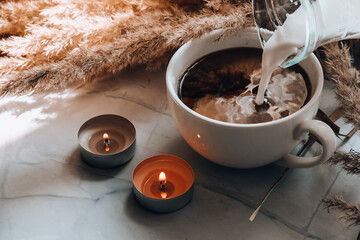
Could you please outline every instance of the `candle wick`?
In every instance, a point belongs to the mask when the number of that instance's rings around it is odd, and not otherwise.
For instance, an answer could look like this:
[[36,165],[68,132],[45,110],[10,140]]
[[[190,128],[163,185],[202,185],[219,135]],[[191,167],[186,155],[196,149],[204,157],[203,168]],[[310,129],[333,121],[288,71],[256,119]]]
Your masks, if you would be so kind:
[[160,190],[163,192],[167,191],[166,190],[166,185],[165,187],[166,181],[160,181]]
[[104,138],[104,145],[105,151],[109,151],[110,149],[109,145],[110,143],[110,139],[108,138]]

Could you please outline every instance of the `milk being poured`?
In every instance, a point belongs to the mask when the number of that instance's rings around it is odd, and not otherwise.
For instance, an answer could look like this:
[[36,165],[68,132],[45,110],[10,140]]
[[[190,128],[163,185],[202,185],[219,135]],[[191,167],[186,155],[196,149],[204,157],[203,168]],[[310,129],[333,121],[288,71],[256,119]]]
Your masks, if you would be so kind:
[[302,5],[293,13],[288,16],[282,26],[278,26],[274,33],[264,45],[262,60],[262,74],[258,92],[255,101],[258,106],[264,103],[264,94],[274,70],[284,62],[290,56],[298,54],[300,49],[307,45],[307,51],[311,52],[321,45],[330,42],[351,38],[360,38],[360,14],[357,13],[360,11],[360,0],[318,0],[312,2],[311,9],[313,12],[306,12],[306,8]]
[[258,92],[255,101],[257,105],[263,104],[264,100],[264,94],[270,80],[272,74],[275,69],[280,66],[283,61],[291,55],[296,53],[298,48],[304,45],[305,41],[306,34],[306,30],[305,23],[302,17],[303,12],[300,7],[298,10],[288,17],[283,26],[278,27],[274,33],[266,43],[263,50],[262,61],[262,73]]

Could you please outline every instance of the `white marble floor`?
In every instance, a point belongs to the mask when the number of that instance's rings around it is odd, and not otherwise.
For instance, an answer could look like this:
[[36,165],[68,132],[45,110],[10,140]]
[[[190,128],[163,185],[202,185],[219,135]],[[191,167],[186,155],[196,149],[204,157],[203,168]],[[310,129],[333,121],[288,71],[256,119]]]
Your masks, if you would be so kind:
[[[327,196],[340,195],[349,201],[360,202],[360,177],[348,175],[338,167],[323,165],[308,169],[293,169],[289,171],[267,200],[254,222],[248,220],[268,189],[282,173],[284,169],[276,165],[244,170],[226,168],[211,163],[194,152],[182,139],[175,127],[167,107],[164,71],[149,73],[136,69],[113,77],[79,90],[71,90],[18,97],[3,97],[0,101],[0,240],[10,240],[107,239],[257,239],[342,240],[357,239],[360,227],[350,227],[337,219],[343,213],[324,210],[319,200]],[[193,168],[196,176],[193,200],[181,210],[167,214],[156,214],[143,209],[135,200],[132,191],[132,173],[136,165],[144,159],[159,154],[171,154],[184,158]],[[137,131],[137,148],[134,158],[128,163],[116,169],[103,170],[90,167],[81,161],[77,145],[77,131],[84,122],[94,116],[108,113],[122,115],[134,123]],[[326,83],[321,108],[326,112],[331,112],[336,106],[331,86]],[[339,148],[348,151],[351,147],[360,152],[360,133],[345,142],[339,142]]]

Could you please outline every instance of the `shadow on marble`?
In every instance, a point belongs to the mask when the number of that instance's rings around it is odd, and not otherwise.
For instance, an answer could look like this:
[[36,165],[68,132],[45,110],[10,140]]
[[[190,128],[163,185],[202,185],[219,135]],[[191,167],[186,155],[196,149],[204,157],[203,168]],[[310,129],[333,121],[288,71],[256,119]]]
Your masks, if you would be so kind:
[[[186,206],[182,209],[171,213],[163,214],[154,213],[143,208],[136,202],[133,195],[129,196],[126,200],[125,212],[132,221],[139,225],[139,236],[145,227],[148,231],[149,236],[143,238],[154,239],[270,239],[303,239],[302,235],[289,229],[284,225],[274,219],[268,218],[260,213],[257,223],[253,223],[242,217],[251,213],[252,209],[233,199],[228,197],[206,189],[198,185],[194,192],[193,200]],[[256,231],[261,225],[262,231]]]
[[114,168],[104,169],[95,167],[89,164],[83,160],[78,149],[76,149],[73,153],[69,159],[65,160],[65,162],[70,163],[68,164],[74,165],[79,168],[79,172],[76,172],[72,171],[71,173],[75,175],[75,177],[80,177],[85,180],[92,181],[101,181],[121,175],[122,171],[124,171],[124,168],[128,165],[131,160],[125,163],[120,166]]

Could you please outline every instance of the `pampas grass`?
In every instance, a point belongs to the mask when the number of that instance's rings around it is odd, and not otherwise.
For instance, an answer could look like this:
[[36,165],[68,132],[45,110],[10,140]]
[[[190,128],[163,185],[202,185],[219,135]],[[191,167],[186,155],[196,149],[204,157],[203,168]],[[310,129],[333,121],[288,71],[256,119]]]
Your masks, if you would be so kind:
[[327,78],[333,82],[335,86],[335,91],[337,98],[341,104],[341,105],[344,110],[344,116],[349,122],[353,124],[357,127],[360,127],[360,89],[358,86],[360,79],[360,74],[358,70],[351,64],[353,60],[348,46],[341,42],[339,43],[331,43],[326,46],[324,51],[325,55],[323,64],[326,74]]
[[325,205],[323,206],[329,210],[332,209],[337,209],[345,213],[345,215],[341,216],[340,219],[341,220],[345,222],[350,223],[349,227],[350,226],[360,225],[360,204],[356,204],[350,203],[346,201],[341,197],[334,197],[330,198],[322,199],[322,203]]
[[[327,78],[334,83],[336,96],[343,108],[344,116],[350,124],[351,123],[358,128],[360,127],[360,91],[359,86],[360,74],[354,65],[350,47],[342,42],[338,43],[331,43],[324,47],[324,67]],[[351,222],[351,225],[360,225],[360,204],[353,204],[348,202],[341,197],[336,196],[323,199],[322,203],[328,209],[332,208],[337,209],[345,213],[340,219],[346,222]],[[329,159],[328,163],[341,165],[344,170],[349,174],[353,174],[360,175],[360,153],[352,150],[348,153],[342,152],[337,152]],[[356,62],[360,61],[358,58]]]
[[[360,203],[356,204],[350,203],[342,197],[336,196],[331,197],[325,198],[321,201],[326,209],[330,210],[331,209],[336,209],[341,211],[346,214],[342,216],[341,215],[340,220],[350,223],[350,226],[356,225],[360,225]],[[335,165],[337,164],[342,166],[343,169],[349,174],[356,175],[360,175],[360,154],[352,149],[349,153],[341,152],[336,152],[327,162],[327,163]],[[359,235],[360,237],[360,232]]]
[[341,165],[344,170],[349,174],[356,175],[360,175],[360,153],[357,152],[353,150],[352,149],[349,153],[341,152],[335,152],[335,153],[327,162],[334,165],[336,164]]
[[152,0],[88,0],[84,1],[74,0],[24,0],[15,2],[11,1],[0,3],[0,57],[0,95],[9,94],[20,94],[31,91],[40,91],[64,88],[73,84],[82,85],[90,82],[105,73],[115,73],[130,67],[144,65],[149,70],[154,70],[165,65],[174,51],[187,41],[219,28],[225,29],[228,34],[253,24],[251,14],[251,5],[242,1],[224,0],[216,0],[184,4],[178,1]]

